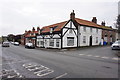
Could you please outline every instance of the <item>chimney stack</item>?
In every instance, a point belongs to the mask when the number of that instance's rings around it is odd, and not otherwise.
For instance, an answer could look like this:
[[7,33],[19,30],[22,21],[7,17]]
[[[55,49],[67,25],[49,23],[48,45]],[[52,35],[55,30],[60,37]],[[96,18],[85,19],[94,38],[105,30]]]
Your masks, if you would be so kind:
[[35,31],[35,28],[33,27],[32,31]]
[[101,25],[104,26],[105,26],[105,20],[104,22],[102,21]]
[[39,29],[41,28],[37,27],[37,31],[41,30]]
[[28,30],[25,30],[25,34],[27,31]]
[[93,17],[92,22],[96,23],[97,25],[97,21],[96,17]]
[[72,13],[71,11],[70,18],[70,19],[74,20],[75,18],[75,16],[74,9]]

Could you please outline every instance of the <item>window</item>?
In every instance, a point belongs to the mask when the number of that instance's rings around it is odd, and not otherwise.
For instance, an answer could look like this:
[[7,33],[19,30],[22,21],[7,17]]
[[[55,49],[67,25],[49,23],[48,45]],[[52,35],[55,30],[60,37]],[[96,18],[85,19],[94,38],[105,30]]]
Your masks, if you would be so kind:
[[73,46],[74,44],[74,37],[67,37],[67,46]]
[[72,29],[69,29],[69,33],[72,33]]
[[39,44],[44,45],[44,42],[42,41],[39,42],[41,43]]
[[83,36],[83,43],[86,43],[86,36]]
[[85,33],[86,31],[86,27],[84,25],[83,30]]
[[96,43],[98,43],[98,37],[96,37]]
[[92,28],[90,28],[90,32],[92,32]]
[[96,33],[98,33],[98,29],[96,27]]
[[50,41],[49,44],[50,42],[49,46],[54,46],[54,39],[50,39]]
[[37,41],[37,45],[39,45],[39,41]]
[[56,47],[59,47],[59,39],[56,39]]

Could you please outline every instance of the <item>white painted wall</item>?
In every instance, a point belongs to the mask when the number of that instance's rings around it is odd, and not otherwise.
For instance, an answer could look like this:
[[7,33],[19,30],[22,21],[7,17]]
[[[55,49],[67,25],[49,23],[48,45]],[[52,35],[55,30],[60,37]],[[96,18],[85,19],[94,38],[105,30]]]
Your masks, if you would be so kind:
[[[40,41],[44,41],[44,47],[47,48],[61,48],[61,39],[59,39],[59,47],[56,46],[56,39],[54,39],[54,46],[50,46],[49,43],[50,45],[50,36],[49,35],[45,35],[44,39],[42,39],[42,36],[37,36],[37,43],[39,41],[40,44]],[[59,38],[61,37],[57,34],[56,34],[52,37],[55,38]],[[36,45],[39,47],[43,47],[43,45],[39,44]]]
[[[68,32],[63,36],[63,48],[72,47],[77,47],[77,38],[73,30],[71,28],[72,32],[73,33],[70,33],[70,29],[67,31],[67,29],[65,28],[63,28],[63,35],[66,31]],[[67,43],[67,37],[74,37],[74,46],[68,46]],[[70,22],[64,27],[66,27],[70,28],[70,25],[71,22]],[[72,28],[76,28],[73,24],[72,22],[72,27]],[[77,34],[77,29],[75,31]]]
[[[90,27],[83,26],[79,26],[79,33],[81,33],[81,35],[79,35],[80,40],[79,45],[82,46],[89,46],[90,36],[92,36],[92,45],[99,45],[101,41],[101,38],[102,30],[97,28],[98,29],[98,33],[96,32],[96,28],[92,28],[92,32],[91,33]],[[83,43],[83,36],[86,36],[86,43]],[[86,27],[86,33],[83,29],[83,27]],[[98,43],[96,43],[96,37],[98,37]]]

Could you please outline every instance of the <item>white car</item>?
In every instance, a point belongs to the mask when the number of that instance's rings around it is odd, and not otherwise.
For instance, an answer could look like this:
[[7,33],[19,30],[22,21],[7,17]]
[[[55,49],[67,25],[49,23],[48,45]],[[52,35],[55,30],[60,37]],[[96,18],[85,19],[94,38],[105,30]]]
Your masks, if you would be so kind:
[[19,46],[19,43],[18,42],[14,42],[14,46],[15,45]]
[[9,42],[3,42],[2,45],[2,47],[10,47]]
[[36,47],[32,44],[34,43],[26,43],[25,46],[25,48],[34,48]]
[[120,40],[116,41],[116,42],[112,44],[111,49],[112,47],[112,50],[116,49],[120,50]]

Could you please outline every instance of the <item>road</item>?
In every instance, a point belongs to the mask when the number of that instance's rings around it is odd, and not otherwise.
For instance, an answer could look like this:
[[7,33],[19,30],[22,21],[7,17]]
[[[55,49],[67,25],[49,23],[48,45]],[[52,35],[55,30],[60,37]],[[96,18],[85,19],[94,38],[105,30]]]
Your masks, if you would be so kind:
[[[17,46],[11,45],[10,47],[6,47],[2,48],[0,47],[2,50],[0,57],[2,58],[2,63],[2,69],[12,70],[16,70],[18,72],[26,78],[51,78],[55,79],[64,78],[118,78],[118,60],[119,58],[115,55],[118,51],[109,49],[111,48],[109,47],[111,46],[99,47],[86,48],[67,50],[65,49],[61,50],[57,50],[33,49],[27,49],[23,47],[25,46]],[[40,65],[41,65],[48,69],[46,69],[42,70],[46,72],[40,73],[39,74],[37,72],[35,75],[35,71],[29,71],[29,69],[24,67],[23,65],[27,65],[28,63]],[[38,72],[40,70],[36,71]]]

